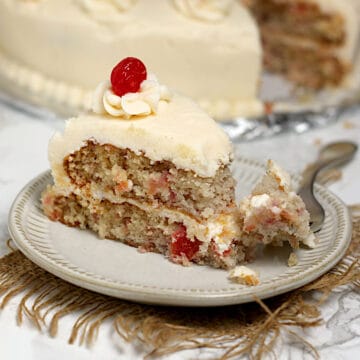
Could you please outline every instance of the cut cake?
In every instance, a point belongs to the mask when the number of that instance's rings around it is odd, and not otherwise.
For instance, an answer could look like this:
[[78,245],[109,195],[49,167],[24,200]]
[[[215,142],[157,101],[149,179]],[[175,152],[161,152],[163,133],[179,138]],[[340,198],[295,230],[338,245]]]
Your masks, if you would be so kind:
[[[244,200],[239,210],[235,203],[235,182],[231,174],[232,146],[227,136],[215,122],[191,100],[175,93],[159,83],[154,75],[148,74],[140,59],[126,58],[117,65],[112,73],[111,82],[105,81],[98,86],[94,96],[93,111],[68,120],[63,134],[56,133],[49,143],[49,156],[54,182],[42,195],[43,212],[52,220],[83,229],[90,228],[104,238],[118,240],[141,250],[162,253],[174,262],[186,265],[192,262],[223,268],[231,268],[252,259],[256,245],[286,239],[290,233],[290,244],[296,247],[310,236],[307,213],[301,200],[285,186],[283,195],[273,188],[274,178],[282,172],[272,162],[264,181],[272,186],[257,185],[253,197],[261,191],[283,200],[279,207],[283,222],[272,222],[271,235],[264,234],[262,222],[250,229],[249,223],[254,215],[247,213],[260,208],[250,200]],[[293,217],[285,216],[285,207],[294,207],[295,212],[288,211]],[[288,200],[295,205],[285,204]],[[297,223],[296,216],[301,218]]]

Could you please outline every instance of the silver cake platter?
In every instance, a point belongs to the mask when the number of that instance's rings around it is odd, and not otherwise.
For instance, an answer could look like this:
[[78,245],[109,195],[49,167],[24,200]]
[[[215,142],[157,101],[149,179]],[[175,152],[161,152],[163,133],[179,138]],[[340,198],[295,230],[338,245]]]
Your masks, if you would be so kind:
[[[267,113],[252,117],[238,117],[219,122],[234,143],[249,141],[261,138],[265,138],[286,133],[302,133],[317,128],[325,127],[335,123],[343,116],[360,107],[360,61],[351,75],[351,82],[346,88],[325,90],[317,93],[311,93],[304,90],[295,88],[280,76],[264,74],[262,78],[259,97],[262,102],[267,103],[271,110]],[[0,91],[0,104],[10,107],[31,117],[39,119],[64,118],[51,110],[28,103],[4,91]]]
[[313,110],[294,112],[282,112],[274,113],[253,118],[239,117],[228,122],[221,123],[221,125],[232,141],[235,143],[250,141],[263,138],[268,138],[277,135],[288,133],[296,133],[300,134],[314,129],[326,127],[335,123],[344,116],[356,111],[360,106],[359,101],[345,105],[325,107],[317,112]]
[[356,65],[353,71],[347,80],[347,86],[336,89],[328,89],[317,92],[308,91],[300,88],[296,88],[289,82],[277,75],[263,74],[259,97],[263,102],[268,104],[269,112],[252,118],[244,117],[240,117],[223,122],[222,126],[234,142],[250,141],[256,139],[270,137],[276,135],[290,132],[295,133],[302,133],[317,128],[325,127],[335,123],[342,117],[354,111],[360,107],[360,60]]
[[23,113],[31,118],[44,119],[58,118],[60,116],[48,109],[29,103],[14,96],[0,89],[0,105],[6,106],[16,111]]

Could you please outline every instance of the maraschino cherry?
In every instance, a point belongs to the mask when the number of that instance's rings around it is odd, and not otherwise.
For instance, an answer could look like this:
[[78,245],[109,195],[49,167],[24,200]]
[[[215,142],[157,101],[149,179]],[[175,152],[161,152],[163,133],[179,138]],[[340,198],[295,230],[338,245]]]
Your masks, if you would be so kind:
[[128,93],[134,93],[139,91],[141,83],[147,78],[147,71],[145,66],[142,61],[134,57],[127,57],[121,61],[116,65],[112,71],[111,75],[111,79],[112,89],[114,93],[120,97]]
[[194,238],[192,242],[187,236],[186,226],[180,225],[178,229],[172,234],[172,241],[170,245],[170,249],[172,257],[186,256],[187,260],[192,260],[196,254],[199,250],[201,243],[198,239]]

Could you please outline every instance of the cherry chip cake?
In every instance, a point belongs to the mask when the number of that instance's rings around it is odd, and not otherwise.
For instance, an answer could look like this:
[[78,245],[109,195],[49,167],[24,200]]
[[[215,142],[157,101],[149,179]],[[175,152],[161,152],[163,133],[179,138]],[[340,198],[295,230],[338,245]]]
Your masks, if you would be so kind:
[[[44,213],[53,221],[59,221],[67,225],[95,231],[102,238],[114,239],[137,248],[141,251],[161,253],[175,263],[187,265],[193,262],[227,269],[250,260],[257,244],[263,241],[262,237],[243,232],[244,223],[243,214],[235,204],[235,182],[229,169],[233,157],[231,144],[227,136],[215,122],[191,100],[175,93],[159,83],[156,77],[148,72],[144,64],[137,58],[125,58],[112,70],[111,81],[105,81],[98,86],[94,94],[92,111],[67,121],[64,134],[56,133],[49,143],[49,158],[55,183],[46,189],[42,196]],[[307,225],[307,230],[302,233],[300,241],[311,233]]]

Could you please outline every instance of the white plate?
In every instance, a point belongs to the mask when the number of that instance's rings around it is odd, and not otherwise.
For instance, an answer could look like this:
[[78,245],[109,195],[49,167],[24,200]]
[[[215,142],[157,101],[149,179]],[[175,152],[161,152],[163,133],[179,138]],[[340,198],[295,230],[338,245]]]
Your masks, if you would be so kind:
[[[147,253],[139,253],[136,249],[111,240],[100,240],[95,234],[50,221],[43,215],[39,200],[41,192],[52,181],[49,170],[33,179],[19,194],[14,202],[9,215],[9,230],[13,239],[21,251],[36,264],[59,277],[76,285],[101,293],[124,299],[145,303],[168,305],[199,306],[216,306],[242,303],[252,301],[255,295],[262,299],[280,294],[299,287],[315,279],[330,269],[342,258],[351,238],[351,222],[347,207],[333,194],[321,186],[316,186],[316,194],[325,209],[326,217],[324,227],[318,235],[319,243],[315,249],[300,249],[296,251],[300,264],[291,268],[287,266],[287,258],[291,251],[288,247],[260,249],[256,261],[248,266],[260,273],[261,285],[250,287],[232,283],[228,280],[226,271],[195,265],[184,267],[172,263],[159,254]],[[238,181],[237,196],[241,197],[248,193],[264,170],[263,166],[246,159],[238,159],[235,163],[235,177]]]

